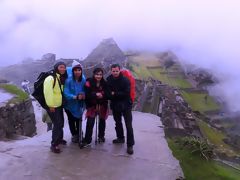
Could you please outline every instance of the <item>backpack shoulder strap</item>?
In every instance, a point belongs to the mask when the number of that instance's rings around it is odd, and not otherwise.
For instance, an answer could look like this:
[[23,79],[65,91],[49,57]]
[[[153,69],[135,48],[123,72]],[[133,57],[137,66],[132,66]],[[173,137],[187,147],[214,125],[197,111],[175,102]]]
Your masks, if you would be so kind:
[[61,86],[61,83],[58,77],[56,77],[55,80],[56,82],[56,78],[58,80],[58,84],[62,95],[63,95],[63,90]]
[[57,76],[53,74],[50,76],[53,76],[54,80],[53,85],[53,89],[55,87]]

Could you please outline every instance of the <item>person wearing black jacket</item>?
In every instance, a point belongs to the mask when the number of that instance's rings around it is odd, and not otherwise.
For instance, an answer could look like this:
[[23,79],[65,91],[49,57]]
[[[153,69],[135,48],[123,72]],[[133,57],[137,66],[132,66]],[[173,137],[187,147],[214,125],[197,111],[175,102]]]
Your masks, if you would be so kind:
[[85,137],[83,143],[82,147],[85,147],[91,144],[92,138],[93,129],[96,116],[99,115],[98,138],[98,143],[105,142],[105,133],[106,121],[108,114],[108,105],[107,94],[108,94],[107,90],[107,86],[106,82],[103,77],[103,69],[99,68],[95,68],[93,72],[93,77],[87,79],[85,85],[85,89],[86,99],[85,99],[87,111],[86,115],[87,121]]
[[129,154],[133,154],[134,136],[132,124],[132,101],[130,97],[130,84],[129,80],[125,77],[124,77],[120,71],[120,65],[114,63],[111,67],[111,74],[107,79],[108,88],[110,92],[110,99],[111,101],[110,106],[112,110],[114,121],[115,119],[115,127],[117,138],[113,140],[113,144],[125,143],[125,141],[123,127],[121,119],[122,115],[124,117],[127,133],[127,153]]

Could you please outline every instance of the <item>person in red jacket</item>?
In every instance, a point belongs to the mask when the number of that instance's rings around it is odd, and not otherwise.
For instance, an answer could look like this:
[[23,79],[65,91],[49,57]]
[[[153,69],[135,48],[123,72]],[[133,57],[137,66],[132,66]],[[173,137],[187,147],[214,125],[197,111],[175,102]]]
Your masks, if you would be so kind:
[[105,142],[105,133],[106,121],[108,114],[108,105],[107,94],[108,94],[107,90],[107,86],[106,82],[103,77],[103,69],[99,68],[95,68],[93,72],[93,77],[86,80],[85,87],[85,91],[86,97],[85,101],[87,110],[86,115],[87,121],[85,137],[83,143],[82,147],[87,147],[85,146],[91,145],[90,144],[92,140],[93,126],[94,128],[95,119],[97,115],[99,116],[98,137],[98,142],[103,143],[101,142]]

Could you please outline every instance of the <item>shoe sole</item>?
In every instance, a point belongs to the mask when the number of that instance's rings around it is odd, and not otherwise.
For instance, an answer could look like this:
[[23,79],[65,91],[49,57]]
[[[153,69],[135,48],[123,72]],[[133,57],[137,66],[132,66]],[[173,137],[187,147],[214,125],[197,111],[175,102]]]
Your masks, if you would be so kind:
[[80,149],[86,148],[91,146],[91,144],[84,145],[84,146],[80,144],[79,145]]
[[98,140],[98,143],[104,143],[106,141],[104,140]]
[[135,153],[133,152],[128,152],[127,150],[127,154],[132,155]]
[[124,144],[126,142],[111,142],[114,144]]
[[51,152],[52,152],[56,154],[62,153],[61,152],[60,148],[59,151],[53,150],[55,149],[50,148]]

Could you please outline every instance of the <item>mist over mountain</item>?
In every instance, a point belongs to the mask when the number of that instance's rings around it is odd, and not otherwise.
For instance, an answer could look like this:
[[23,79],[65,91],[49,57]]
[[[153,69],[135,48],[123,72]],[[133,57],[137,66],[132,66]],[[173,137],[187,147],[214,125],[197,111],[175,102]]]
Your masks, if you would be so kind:
[[27,57],[31,57],[36,59],[48,52],[56,53],[57,58],[85,58],[98,43],[104,38],[113,37],[122,50],[144,50],[156,52],[160,51],[171,50],[185,62],[209,69],[221,80],[220,84],[212,88],[212,92],[227,99],[230,107],[233,111],[240,111],[240,89],[239,80],[240,75],[239,68],[240,54],[238,48],[240,41],[240,11],[240,2],[236,0],[209,1],[171,0],[156,0],[148,1],[144,0],[118,1],[105,0],[101,1],[94,0],[90,1],[78,0],[61,1],[53,0],[35,0],[31,1],[25,0],[20,1],[16,0],[0,0],[0,7],[1,14],[0,19],[0,65],[4,66],[20,62]]

